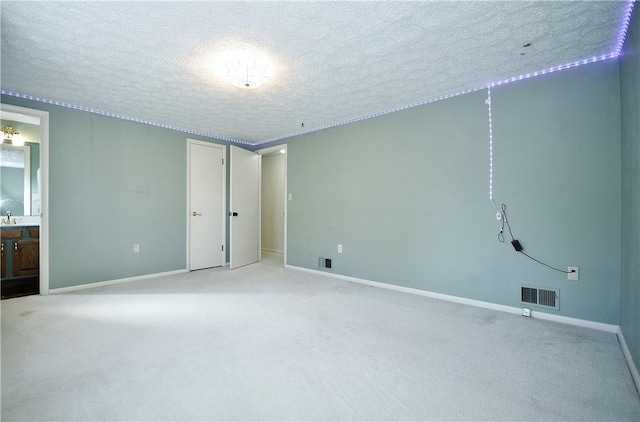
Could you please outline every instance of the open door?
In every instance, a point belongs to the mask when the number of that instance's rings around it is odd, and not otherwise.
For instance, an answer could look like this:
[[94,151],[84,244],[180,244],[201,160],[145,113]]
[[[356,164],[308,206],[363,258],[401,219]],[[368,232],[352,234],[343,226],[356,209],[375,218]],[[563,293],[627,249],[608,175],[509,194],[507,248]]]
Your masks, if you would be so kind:
[[259,172],[261,155],[234,146],[230,146],[230,209],[229,214],[230,226],[230,268],[232,269],[251,264],[259,261],[259,230],[260,208]]

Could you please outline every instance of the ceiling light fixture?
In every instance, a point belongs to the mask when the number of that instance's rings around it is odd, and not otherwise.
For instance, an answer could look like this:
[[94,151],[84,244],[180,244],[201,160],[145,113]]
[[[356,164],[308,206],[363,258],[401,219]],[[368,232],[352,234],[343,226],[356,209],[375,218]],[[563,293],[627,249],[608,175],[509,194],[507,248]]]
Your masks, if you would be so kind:
[[3,126],[2,131],[3,135],[1,144],[6,142],[4,141],[8,141],[14,146],[24,146],[25,142],[23,138],[19,134],[17,130],[11,126]]
[[[237,144],[256,146],[300,135],[331,128],[346,124],[355,122],[422,105],[493,87],[547,74],[591,63],[614,59],[621,55],[636,0],[626,0],[626,4],[614,51],[608,54],[593,57],[559,66],[549,68],[511,78],[488,83],[474,88],[461,91],[450,94],[428,99],[404,106],[398,107],[372,114],[335,123],[257,141],[228,137],[156,122],[79,105],[51,99],[0,89],[0,95],[3,95],[35,101],[86,112],[149,125],[181,132],[213,138]],[[217,71],[219,66],[209,68],[213,71]],[[215,65],[211,61],[210,66]]]
[[267,57],[263,54],[255,50],[249,49],[240,49],[228,52],[222,56],[222,58],[217,67],[221,70],[217,71],[231,84],[239,88],[247,90],[252,90],[261,86],[267,79],[271,77],[273,70],[273,66]]

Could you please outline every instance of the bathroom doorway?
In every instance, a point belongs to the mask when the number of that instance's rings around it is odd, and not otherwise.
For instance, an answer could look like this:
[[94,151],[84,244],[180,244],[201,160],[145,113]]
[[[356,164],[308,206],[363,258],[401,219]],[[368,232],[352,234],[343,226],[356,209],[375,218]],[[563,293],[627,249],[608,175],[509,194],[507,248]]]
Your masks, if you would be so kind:
[[48,143],[49,113],[44,111],[15,106],[2,103],[0,107],[0,118],[3,131],[2,148],[0,156],[0,171],[2,171],[2,183],[0,195],[1,223],[2,268],[1,275],[2,299],[37,294],[48,294],[49,289],[48,258],[48,183]]

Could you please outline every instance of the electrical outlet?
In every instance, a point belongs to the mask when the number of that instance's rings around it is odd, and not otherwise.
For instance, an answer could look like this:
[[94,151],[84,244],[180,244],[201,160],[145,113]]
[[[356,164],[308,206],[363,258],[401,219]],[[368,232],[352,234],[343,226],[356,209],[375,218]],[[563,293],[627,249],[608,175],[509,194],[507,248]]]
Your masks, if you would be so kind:
[[338,244],[337,248],[337,252],[339,253],[343,253],[343,249],[342,244]]
[[496,215],[496,219],[497,221],[501,221],[502,219],[502,214],[501,212],[497,212]]
[[133,253],[139,253],[140,251],[140,245],[138,244],[134,244],[133,247]]
[[577,281],[579,280],[579,267],[573,267],[569,266],[567,270],[568,271],[567,276],[567,278],[568,280]]
[[522,308],[522,316],[527,317],[531,317],[531,309],[529,308]]

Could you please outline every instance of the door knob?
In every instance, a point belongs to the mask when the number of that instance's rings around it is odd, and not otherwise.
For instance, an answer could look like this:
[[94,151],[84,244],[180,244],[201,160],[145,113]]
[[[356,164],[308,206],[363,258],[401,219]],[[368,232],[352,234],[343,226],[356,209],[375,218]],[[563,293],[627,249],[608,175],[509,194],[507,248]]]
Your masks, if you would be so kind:
[[194,211],[192,214],[192,216],[200,216],[203,214],[199,213],[198,213]]
[[234,217],[238,216],[238,213],[236,212],[229,212],[229,216],[233,216]]

